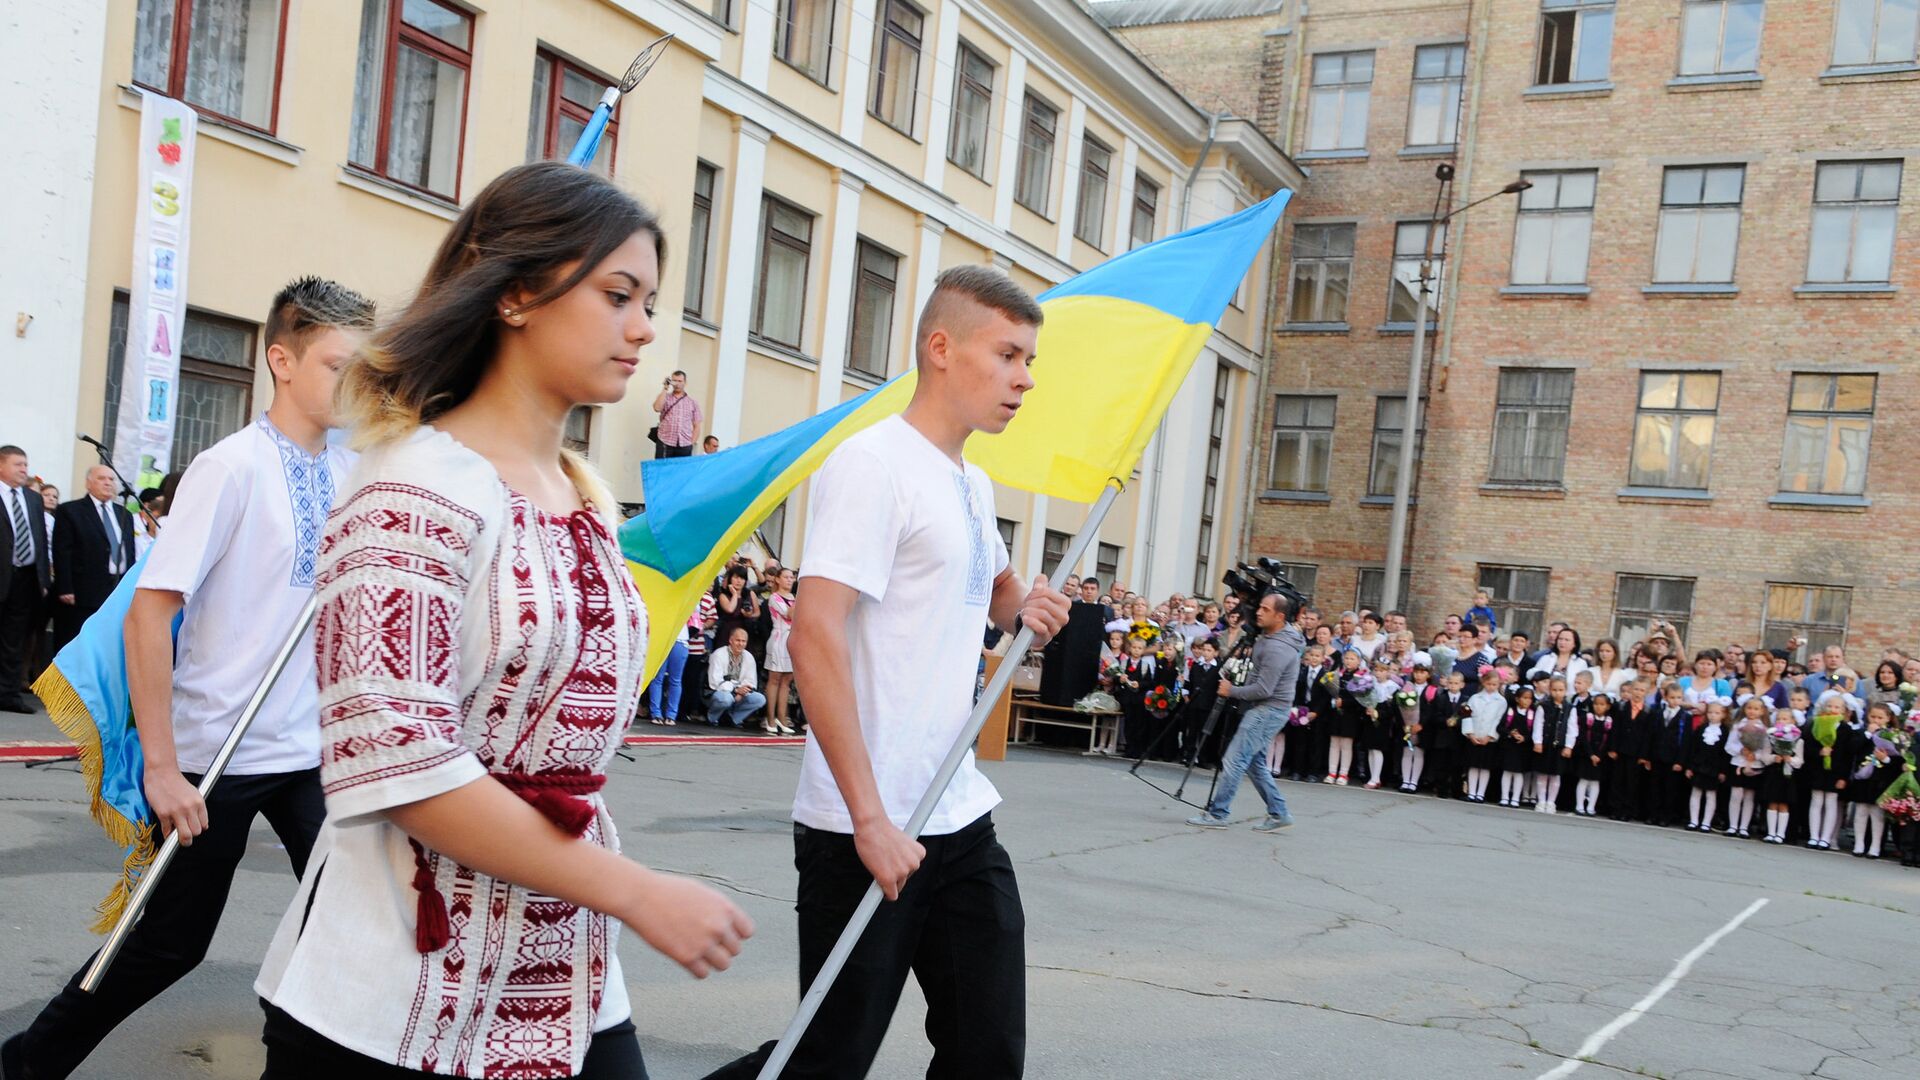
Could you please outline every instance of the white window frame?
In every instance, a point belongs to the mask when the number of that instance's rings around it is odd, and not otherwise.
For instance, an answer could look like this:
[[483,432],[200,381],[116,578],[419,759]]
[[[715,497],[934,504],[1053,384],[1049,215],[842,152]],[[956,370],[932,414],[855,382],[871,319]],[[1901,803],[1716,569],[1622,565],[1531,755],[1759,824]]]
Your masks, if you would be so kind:
[[[1523,286],[1585,286],[1590,268],[1595,204],[1597,200],[1597,170],[1577,169],[1522,173],[1534,186],[1519,193],[1510,276],[1511,284]],[[1576,278],[1556,273],[1554,252],[1576,241],[1581,247],[1580,272]],[[1522,273],[1522,252],[1531,250],[1529,234],[1545,229],[1546,250],[1539,260],[1540,273]],[[1586,203],[1563,201],[1579,199],[1578,187],[1569,195],[1567,180],[1578,177],[1588,177]]]
[[[1764,36],[1765,0],[1685,0],[1682,6],[1676,69],[1678,75],[1683,78],[1747,74],[1757,72],[1761,43]],[[1734,11],[1751,8],[1755,13],[1751,63],[1729,63],[1727,52],[1727,33]],[[1711,18],[1713,43],[1711,64],[1689,66],[1688,54],[1691,34],[1704,31]]]
[[[1899,225],[1900,190],[1904,181],[1904,162],[1901,158],[1872,160],[1820,162],[1816,166],[1807,273],[1808,284],[1885,284],[1890,282]],[[1845,271],[1841,277],[1815,276],[1815,263],[1824,221],[1838,221],[1843,215],[1846,219]],[[1875,277],[1873,268],[1861,266],[1861,219],[1869,214],[1876,222],[1885,221],[1885,265]],[[1890,167],[1894,168],[1895,184],[1893,197],[1862,197],[1869,169]],[[1851,197],[1823,199],[1820,194],[1823,178],[1837,171],[1854,169]]]
[[[1721,371],[1643,370],[1640,376],[1634,427],[1629,450],[1629,486],[1694,491],[1710,490],[1713,451],[1717,430],[1718,407],[1724,382]],[[1683,475],[1679,452],[1682,425],[1705,417],[1707,424],[1706,461],[1696,482]],[[1665,432],[1659,452],[1664,455],[1665,464],[1661,476],[1648,476],[1640,461],[1644,432],[1658,432],[1664,422]],[[1673,402],[1649,404],[1649,395],[1657,391],[1663,379],[1672,379]],[[1706,385],[1711,379],[1712,404],[1703,406],[1697,397],[1689,398],[1689,391]]]

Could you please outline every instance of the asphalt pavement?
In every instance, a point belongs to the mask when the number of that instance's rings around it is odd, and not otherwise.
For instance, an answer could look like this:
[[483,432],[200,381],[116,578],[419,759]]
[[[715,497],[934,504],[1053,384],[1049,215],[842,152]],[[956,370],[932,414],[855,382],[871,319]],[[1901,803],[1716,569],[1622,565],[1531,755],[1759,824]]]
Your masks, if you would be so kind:
[[[1202,832],[1181,823],[1191,811],[1126,774],[1125,764],[1052,751],[1022,751],[986,769],[1007,799],[995,819],[1017,866],[1029,921],[1029,1076],[1073,1078],[1412,1077],[1427,1079],[1563,1076],[1575,1056],[1574,1076],[1896,1078],[1920,1077],[1920,872],[1835,854],[1352,788],[1283,783],[1298,824],[1273,836],[1249,831],[1261,811],[1250,789],[1240,792],[1234,829]],[[789,746],[636,747],[634,761],[615,761],[607,795],[631,856],[729,889],[760,927],[736,969],[699,983],[624,934],[622,956],[652,1076],[694,1078],[782,1031],[797,999],[789,804],[800,753]],[[118,856],[87,819],[76,768],[0,766],[0,1032],[20,1029],[98,943],[84,928]],[[98,1050],[81,1077],[254,1078],[262,1060],[253,973],[295,883],[272,834],[259,824],[207,963],[129,1021]],[[872,1076],[921,1076],[927,1060],[920,995],[911,982]]]

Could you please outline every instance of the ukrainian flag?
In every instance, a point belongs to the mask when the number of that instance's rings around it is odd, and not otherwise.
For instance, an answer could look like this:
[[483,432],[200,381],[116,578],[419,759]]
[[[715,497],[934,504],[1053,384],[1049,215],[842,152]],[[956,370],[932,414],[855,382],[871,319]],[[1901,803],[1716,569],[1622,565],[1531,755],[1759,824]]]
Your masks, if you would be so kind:
[[123,624],[144,566],[144,558],[126,573],[114,591],[34,683],[32,689],[47,707],[53,723],[75,744],[90,798],[90,815],[114,843],[125,848],[122,875],[98,906],[99,917],[90,929],[103,934],[116,923],[140,875],[156,856],[155,828],[143,790],[144,760],[134,722],[125,663]]
[[[1076,502],[1093,503],[1108,485],[1128,476],[1231,298],[1276,227],[1290,194],[1283,191],[1240,213],[1124,253],[1045,292],[1038,298],[1046,317],[1038,338],[1033,388],[1005,432],[969,439],[967,455],[999,483]],[[868,393],[791,427],[718,454],[646,461],[641,472],[648,510],[621,525],[619,541],[656,628],[650,639],[647,674],[657,671],[702,593],[748,537],[846,438],[906,408],[917,378],[911,370]]]

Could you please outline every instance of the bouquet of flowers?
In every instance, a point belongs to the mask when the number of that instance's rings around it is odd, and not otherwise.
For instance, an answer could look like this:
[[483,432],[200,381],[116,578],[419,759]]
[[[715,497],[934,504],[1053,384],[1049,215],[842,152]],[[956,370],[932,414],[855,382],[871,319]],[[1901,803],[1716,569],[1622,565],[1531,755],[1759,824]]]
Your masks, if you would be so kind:
[[1363,699],[1375,688],[1375,681],[1369,671],[1362,668],[1357,670],[1342,683],[1347,692]]
[[[1827,713],[1814,716],[1812,724],[1813,739],[1822,747],[1830,750],[1835,743],[1841,717],[1836,714]],[[1822,754],[1822,768],[1830,771],[1832,767],[1832,756]]]
[[[1880,807],[1889,811],[1890,816],[1899,817],[1890,805],[1898,803],[1920,810],[1920,781],[1916,781],[1915,774],[1911,772],[1903,772],[1889,787],[1877,802]],[[1917,815],[1905,818],[1903,823],[1912,823]]]
[[1782,762],[1784,776],[1790,776],[1794,773],[1790,761],[1799,738],[1799,730],[1792,723],[1782,722],[1773,726],[1767,733],[1772,752]]
[[1917,699],[1920,699],[1920,688],[1910,682],[1903,681],[1897,686],[1897,691],[1900,697],[1902,710],[1911,712]]
[[1337,668],[1328,671],[1320,677],[1319,682],[1322,687],[1330,691],[1336,689],[1339,683],[1340,674]]
[[1120,711],[1119,703],[1111,695],[1101,691],[1093,691],[1074,703],[1073,707],[1076,712],[1106,712],[1110,713]]
[[1419,695],[1411,687],[1400,689],[1393,694],[1393,701],[1403,709],[1413,709],[1419,707]]
[[1156,686],[1147,692],[1143,700],[1143,704],[1148,711],[1158,717],[1162,717],[1172,708],[1174,701],[1171,691],[1162,686]]
[[1920,796],[1907,795],[1902,797],[1889,800],[1883,799],[1878,805],[1897,824],[1906,825],[1920,822]]
[[1289,716],[1289,726],[1304,727],[1310,724],[1310,711],[1302,706],[1296,706],[1291,709]]
[[1135,621],[1130,628],[1129,635],[1151,644],[1158,640],[1161,632],[1158,627],[1147,621]]

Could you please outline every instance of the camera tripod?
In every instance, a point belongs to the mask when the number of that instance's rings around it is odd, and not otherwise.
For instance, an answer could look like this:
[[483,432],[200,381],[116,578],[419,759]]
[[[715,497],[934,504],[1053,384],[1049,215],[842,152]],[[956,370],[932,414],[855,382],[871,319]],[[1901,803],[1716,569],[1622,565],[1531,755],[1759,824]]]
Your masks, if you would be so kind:
[[[1204,809],[1205,803],[1195,804],[1184,799],[1184,791],[1195,769],[1198,754],[1211,738],[1232,702],[1223,692],[1217,695],[1198,733],[1185,748],[1182,756],[1184,769],[1178,787],[1170,792],[1139,773],[1141,766],[1169,735],[1178,730],[1193,731],[1192,725],[1167,723],[1134,760],[1129,772],[1144,783],[1179,802]],[[1223,684],[1226,666],[1235,661],[1250,661],[1257,634],[1244,631],[1221,663]],[[1218,784],[1224,764],[1224,746],[1220,758],[1214,765],[1207,795],[1209,802]]]

